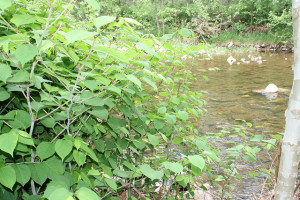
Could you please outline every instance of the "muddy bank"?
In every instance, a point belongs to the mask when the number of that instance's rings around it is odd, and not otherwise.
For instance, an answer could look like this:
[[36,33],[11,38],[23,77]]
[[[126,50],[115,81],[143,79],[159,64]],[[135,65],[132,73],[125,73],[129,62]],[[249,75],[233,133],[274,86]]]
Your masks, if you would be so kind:
[[288,53],[293,52],[294,48],[293,46],[281,45],[271,44],[273,45],[259,44],[238,44],[233,42],[229,42],[225,44],[216,44],[217,46],[231,48],[247,47],[251,47],[255,49],[256,51],[261,52],[286,52]]

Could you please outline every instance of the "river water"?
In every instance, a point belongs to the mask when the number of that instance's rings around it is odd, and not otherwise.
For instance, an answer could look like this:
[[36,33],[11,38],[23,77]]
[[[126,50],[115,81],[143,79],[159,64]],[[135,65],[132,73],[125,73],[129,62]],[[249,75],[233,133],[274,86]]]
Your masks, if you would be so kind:
[[[197,124],[199,132],[203,134],[207,132],[214,133],[219,131],[223,127],[238,124],[237,119],[243,119],[253,124],[253,127],[261,126],[272,134],[284,133],[285,119],[284,115],[288,102],[289,90],[292,86],[293,72],[291,67],[293,63],[293,54],[259,53],[254,52],[248,53],[226,53],[210,54],[211,60],[192,60],[198,65],[193,65],[193,73],[196,78],[193,83],[192,90],[197,92],[206,91],[205,98],[207,102],[206,107],[207,111]],[[247,178],[244,182],[237,184],[234,193],[235,199],[254,199],[254,195],[259,196],[264,179],[260,179],[256,180]],[[258,155],[260,161],[244,166],[239,166],[239,173],[246,177],[249,171],[256,171],[256,168],[269,168],[275,155],[267,156]],[[277,96],[266,96],[253,91],[265,88],[270,83],[275,83],[278,87],[283,89],[283,92],[279,92]],[[229,56],[233,56],[237,61],[231,65],[226,61]],[[209,79],[207,82],[201,75],[206,75]],[[198,69],[207,69],[206,73]],[[210,57],[206,55],[202,58]],[[264,133],[254,133],[258,135]]]

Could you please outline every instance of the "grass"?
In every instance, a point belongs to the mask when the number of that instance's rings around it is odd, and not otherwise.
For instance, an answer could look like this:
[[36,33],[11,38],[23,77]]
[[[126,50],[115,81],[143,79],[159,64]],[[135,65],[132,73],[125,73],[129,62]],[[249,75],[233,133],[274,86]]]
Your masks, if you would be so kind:
[[270,32],[266,33],[259,32],[245,33],[240,33],[236,31],[235,31],[227,30],[229,31],[224,31],[220,34],[214,36],[207,41],[211,43],[218,45],[227,44],[232,41],[235,45],[243,44],[250,45],[261,44],[270,45],[275,44],[279,44],[283,45],[284,44],[288,45],[292,45],[291,39],[287,37],[283,34],[276,33],[276,34]]

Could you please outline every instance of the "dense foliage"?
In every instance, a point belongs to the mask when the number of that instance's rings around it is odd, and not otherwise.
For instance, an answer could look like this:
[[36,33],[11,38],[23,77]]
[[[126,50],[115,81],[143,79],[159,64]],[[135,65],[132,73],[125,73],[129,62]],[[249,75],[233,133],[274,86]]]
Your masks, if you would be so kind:
[[[100,0],[101,8],[99,13],[108,14],[113,13],[114,15],[124,17],[130,17],[136,19],[144,24],[147,30],[155,33],[162,34],[168,33],[183,27],[189,27],[195,30],[200,29],[200,33],[208,36],[225,29],[232,29],[238,31],[269,31],[269,29],[279,34],[290,32],[287,36],[291,37],[291,1],[285,0],[260,0],[258,1],[250,0],[168,0]],[[88,15],[85,9],[80,16],[84,19],[83,15]]]
[[[232,164],[240,158],[255,162],[255,155],[260,149],[246,144],[231,148],[232,155],[224,163],[218,156],[218,152],[207,143],[205,138],[200,135],[193,122],[197,121],[205,110],[201,107],[205,104],[202,93],[190,91],[189,86],[194,78],[190,70],[185,64],[185,59],[197,55],[202,45],[190,47],[174,46],[170,41],[175,35],[170,34],[157,38],[151,34],[146,35],[135,32],[133,28],[141,26],[139,22],[130,18],[110,16],[95,16],[91,14],[83,19],[79,14],[76,21],[72,16],[87,8],[97,13],[101,8],[96,0],[77,1],[51,1],[1,0],[0,5],[0,148],[0,200],[23,199],[27,200],[42,199],[55,200],[59,199],[68,200],[119,199],[123,194],[133,199],[170,199],[179,198],[186,199],[193,195],[196,187],[195,178],[206,172],[211,180],[226,181],[238,173]],[[193,34],[184,27],[174,34],[189,38]],[[216,163],[224,169],[224,176],[213,172],[212,165]],[[205,188],[202,181],[196,181],[199,187]],[[245,132],[237,132],[246,138]]]

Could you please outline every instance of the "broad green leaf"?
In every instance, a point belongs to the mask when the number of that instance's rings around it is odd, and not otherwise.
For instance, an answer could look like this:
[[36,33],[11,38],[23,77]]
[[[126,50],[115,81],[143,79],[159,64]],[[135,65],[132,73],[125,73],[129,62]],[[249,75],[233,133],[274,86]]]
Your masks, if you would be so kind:
[[14,168],[16,175],[16,181],[22,185],[23,186],[30,180],[31,174],[30,168],[26,165],[22,164],[23,165],[12,165],[13,169]]
[[28,72],[24,70],[20,70],[15,74],[14,75],[14,76],[7,79],[7,82],[15,83],[28,82],[30,81],[30,76]]
[[20,15],[15,15],[11,20],[11,22],[15,24],[16,26],[20,26],[21,25],[34,23],[36,20],[36,16],[32,15],[24,14]]
[[55,152],[54,143],[47,142],[44,142],[40,143],[37,147],[36,152],[38,156],[39,156],[41,160],[43,160],[52,156]]
[[159,59],[160,59],[160,56],[156,53],[154,49],[151,48],[147,45],[143,43],[137,43],[136,45],[141,49],[145,51],[147,53],[154,56]]
[[92,91],[94,91],[98,86],[97,81],[95,80],[85,80],[84,83],[85,86]]
[[45,127],[50,128],[54,128],[54,127],[56,124],[55,119],[54,119],[50,117],[47,117],[45,118],[40,121]]
[[74,200],[73,195],[74,194],[67,189],[68,188],[61,187],[59,188],[58,188],[54,190],[53,191],[50,195],[48,199],[51,200]]
[[48,178],[52,179],[58,175],[62,175],[65,171],[65,168],[63,163],[58,157],[54,156],[48,159],[44,162],[46,168],[45,169],[45,173],[46,173]]
[[173,38],[173,34],[166,34],[162,36],[162,39],[165,40],[169,40]]
[[124,178],[130,178],[130,175],[133,173],[130,171],[126,171],[118,170],[114,170],[113,173],[117,176]]
[[73,147],[73,142],[69,140],[61,139],[60,139],[56,141],[55,145],[55,149],[56,153],[60,156],[63,161],[65,157],[72,151]]
[[128,80],[132,82],[138,86],[139,86],[140,89],[141,87],[141,82],[136,76],[132,75],[125,75],[125,76]]
[[182,29],[178,31],[181,36],[186,37],[186,38],[191,36],[191,34],[190,30],[186,28],[182,28]]
[[96,107],[91,111],[88,112],[98,118],[106,120],[108,119],[108,114],[109,116],[108,110],[104,107]]
[[202,156],[198,155],[194,155],[192,156],[188,156],[188,161],[189,159],[190,163],[199,168],[200,168],[202,171],[205,166],[205,161]]
[[166,107],[160,107],[158,110],[158,112],[162,114],[166,113],[167,110]]
[[32,109],[36,111],[37,112],[41,109],[45,107],[45,106],[42,102],[38,102],[35,101],[31,102]]
[[117,184],[116,183],[113,179],[105,178],[104,179],[106,183],[112,190],[117,191]]
[[76,41],[80,41],[88,38],[93,37],[99,33],[93,32],[91,32],[83,30],[72,30],[63,35],[65,36],[67,41],[66,43],[68,44],[72,43]]
[[17,144],[18,139],[19,135],[15,133],[6,133],[1,135],[0,136],[0,149],[3,151],[9,153],[13,158],[13,152]]
[[4,81],[2,82],[6,83],[6,80],[10,77],[12,76],[12,71],[10,67],[11,66],[9,66],[5,64],[0,64],[0,73],[1,71],[0,76],[0,81]]
[[142,24],[136,20],[131,18],[123,18],[124,20],[125,21],[129,23],[134,24],[140,26],[142,26]]
[[175,124],[176,122],[176,117],[177,116],[173,115],[166,114],[165,119],[166,117],[167,122],[171,124]]
[[78,191],[75,192],[76,197],[80,200],[100,200],[100,198],[94,191],[90,189],[85,187],[81,187]]
[[113,92],[118,93],[116,94],[121,95],[121,89],[113,85],[111,85],[104,88],[106,89]]
[[74,150],[73,153],[74,160],[76,161],[79,166],[83,165],[85,163],[86,159],[86,155],[83,153],[76,150]]
[[172,144],[179,144],[183,142],[183,138],[179,136],[175,136],[172,141]]
[[89,170],[88,174],[86,175],[99,176],[101,175],[99,171],[100,170]]
[[12,4],[12,0],[1,0],[0,3],[0,9],[4,10],[5,9],[11,6]]
[[27,132],[21,131],[19,130],[17,133],[19,134],[18,141],[18,143],[20,143],[31,146],[35,146],[33,140]]
[[154,119],[154,127],[157,129],[162,129],[165,125],[165,121],[160,119]]
[[162,171],[157,171],[151,168],[148,164],[143,164],[145,165],[140,165],[140,169],[143,174],[152,180],[158,179],[162,178],[164,174],[163,173]]
[[103,153],[105,150],[105,145],[103,140],[99,139],[98,139],[94,141],[94,144],[96,148],[98,151]]
[[26,44],[24,45],[18,46],[15,52],[15,55],[16,57],[21,63],[23,65],[33,59],[38,53],[38,48],[36,46],[32,46],[28,44]]
[[17,178],[16,180],[16,174],[14,169],[10,166],[5,166],[0,168],[0,183],[6,187],[12,190],[12,188],[16,182]]
[[129,58],[125,56],[125,55],[122,51],[113,49],[109,47],[99,46],[95,48],[96,50],[113,57],[120,60],[121,61],[127,63],[129,63]]
[[187,112],[185,111],[178,111],[177,113],[180,118],[185,121],[189,119],[189,116]]
[[41,185],[46,181],[47,177],[47,169],[45,163],[36,163],[38,164],[33,164],[29,165],[30,170],[31,172],[31,176],[34,181],[40,185]]
[[98,2],[96,1],[98,0],[83,0],[86,2],[92,7],[97,10],[100,11],[100,6]]
[[183,167],[181,163],[175,163],[167,162],[163,162],[162,164],[165,168],[170,170],[174,172],[174,173],[178,173],[183,172]]
[[153,146],[157,146],[159,143],[159,138],[158,137],[154,135],[148,134],[148,138],[150,142]]
[[98,28],[99,28],[108,24],[112,22],[117,18],[113,16],[101,16],[95,19],[94,20],[94,25]]
[[207,150],[203,152],[203,153],[208,155],[213,161],[217,161],[220,162],[221,160],[214,152],[210,150]]
[[91,158],[96,162],[98,162],[98,159],[94,151],[86,145],[84,144],[82,144],[81,147],[81,149],[85,151],[90,158]]
[[158,89],[155,82],[150,79],[146,77],[143,77],[143,80],[147,83],[157,91]]
[[15,121],[11,121],[10,124],[16,129],[21,128],[19,129],[24,129],[24,130],[30,127],[31,125],[31,119],[30,114],[23,110],[17,110],[16,113],[14,120]]
[[4,88],[0,87],[0,101],[4,101],[10,98],[10,93],[7,92]]

